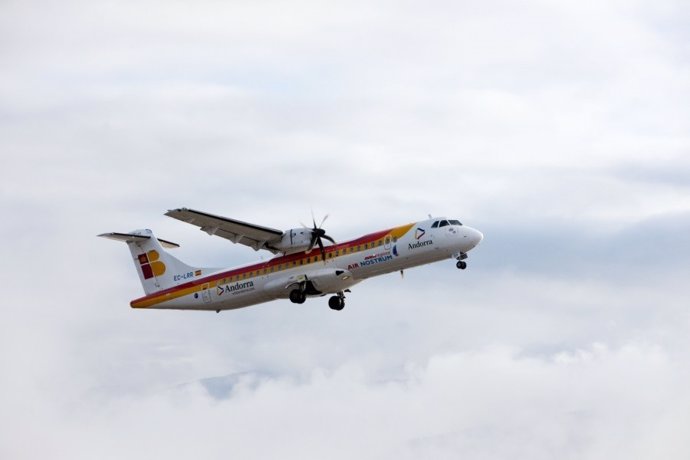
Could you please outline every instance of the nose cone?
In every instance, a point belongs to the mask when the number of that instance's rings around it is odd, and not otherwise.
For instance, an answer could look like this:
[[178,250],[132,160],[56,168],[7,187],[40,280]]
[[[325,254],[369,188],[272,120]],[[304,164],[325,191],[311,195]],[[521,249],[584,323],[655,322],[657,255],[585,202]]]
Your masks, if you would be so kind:
[[465,229],[467,230],[467,235],[466,235],[469,243],[471,247],[472,248],[476,247],[483,239],[483,234],[479,231],[473,228],[469,228]]

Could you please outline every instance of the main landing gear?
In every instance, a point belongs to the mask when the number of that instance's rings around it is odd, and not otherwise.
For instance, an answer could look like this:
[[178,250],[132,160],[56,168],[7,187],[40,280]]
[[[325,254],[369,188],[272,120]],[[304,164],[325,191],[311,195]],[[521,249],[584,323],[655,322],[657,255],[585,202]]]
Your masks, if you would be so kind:
[[467,268],[467,264],[464,260],[468,257],[466,253],[460,253],[454,257],[459,261],[455,264],[458,269],[464,270]]
[[305,302],[306,298],[306,294],[300,289],[293,289],[289,294],[289,298],[291,302],[298,304],[302,304]]
[[[330,297],[328,303],[329,307],[334,310],[339,311],[343,309],[345,305],[345,292],[351,292],[348,290],[338,292],[336,295]],[[300,304],[304,303],[307,297],[307,292],[301,288],[296,288],[289,292],[289,298],[292,303]],[[308,294],[313,295],[311,292]]]
[[337,295],[330,297],[328,303],[330,308],[334,310],[339,311],[343,309],[345,305],[345,297],[343,292],[342,291],[337,293]]

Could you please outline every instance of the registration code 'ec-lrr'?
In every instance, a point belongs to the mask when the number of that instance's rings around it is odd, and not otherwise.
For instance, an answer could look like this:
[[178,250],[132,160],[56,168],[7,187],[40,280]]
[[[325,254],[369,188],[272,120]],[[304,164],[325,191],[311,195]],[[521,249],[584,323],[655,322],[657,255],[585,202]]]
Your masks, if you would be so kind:
[[174,281],[179,281],[189,279],[194,277],[194,273],[192,272],[186,272],[188,273],[181,274],[177,274],[173,276]]

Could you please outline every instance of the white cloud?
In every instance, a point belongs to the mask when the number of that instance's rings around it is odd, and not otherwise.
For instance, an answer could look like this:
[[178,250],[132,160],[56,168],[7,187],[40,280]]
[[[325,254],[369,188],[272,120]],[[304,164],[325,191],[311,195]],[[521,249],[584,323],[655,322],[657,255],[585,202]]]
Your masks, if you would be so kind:
[[[3,2],[0,6],[0,142],[1,274],[7,285],[0,325],[0,457],[239,457],[554,458],[686,458],[688,454],[687,278],[688,150],[687,6],[679,2],[435,2],[423,5],[395,2],[158,2]],[[486,231],[486,239],[472,256],[467,273],[443,263],[357,285],[344,312],[336,315],[317,299],[298,308],[284,301],[220,315],[130,311],[126,302],[141,294],[125,248],[93,237],[98,233],[146,227],[183,244],[179,257],[197,265],[234,265],[260,256],[162,216],[166,208],[188,206],[277,227],[290,227],[329,212],[328,233],[341,239],[434,214],[451,214]],[[235,384],[227,399],[211,398],[202,383]]]
[[686,370],[657,347],[629,346],[613,350],[599,343],[589,347],[542,358],[521,357],[517,350],[501,348],[434,356],[425,367],[409,366],[397,381],[372,381],[369,372],[356,363],[346,364],[332,371],[314,370],[306,379],[266,378],[257,386],[236,385],[229,399],[214,400],[197,384],[153,395],[117,399],[98,406],[80,403],[59,409],[68,413],[46,413],[42,407],[35,422],[26,428],[30,434],[48,433],[43,442],[6,451],[18,457],[28,453],[30,457],[59,452],[59,457],[146,458],[154,457],[181,458],[191,454],[215,458],[231,455],[247,458],[298,458],[324,456],[335,458],[451,458],[459,455],[483,458],[552,458],[554,454],[567,458],[684,458],[689,447],[686,437],[690,404],[685,388]]

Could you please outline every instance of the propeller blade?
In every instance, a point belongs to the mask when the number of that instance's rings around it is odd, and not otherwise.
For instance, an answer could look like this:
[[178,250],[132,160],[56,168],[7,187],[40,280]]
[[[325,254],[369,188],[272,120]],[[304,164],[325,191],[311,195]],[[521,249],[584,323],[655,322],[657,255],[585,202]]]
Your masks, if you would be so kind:
[[323,226],[323,225],[329,216],[327,213],[322,220],[321,223],[318,228],[322,228]]
[[325,255],[325,251],[321,238],[318,238],[317,241],[321,252],[322,258],[322,259],[324,262],[324,264],[326,259]]
[[333,243],[334,244],[336,244],[335,240],[329,236],[324,234],[324,235],[321,236],[321,238],[325,239]]
[[309,245],[307,251],[308,252],[310,252],[314,247],[319,237],[316,233],[312,232],[312,234]]

